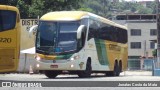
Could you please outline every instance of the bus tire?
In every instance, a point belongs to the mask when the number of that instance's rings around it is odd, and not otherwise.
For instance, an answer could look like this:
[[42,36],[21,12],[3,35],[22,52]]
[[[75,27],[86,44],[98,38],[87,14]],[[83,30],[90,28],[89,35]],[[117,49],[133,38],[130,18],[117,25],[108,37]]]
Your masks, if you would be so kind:
[[108,71],[104,74],[107,76],[114,76],[113,71]]
[[119,76],[120,73],[119,69],[118,60],[115,60],[114,67],[113,76]]
[[78,72],[78,76],[81,78],[90,77],[91,75],[92,69],[91,65],[91,61],[88,60],[86,66],[86,70],[82,71],[80,71]]
[[44,71],[45,76],[47,76],[49,78],[55,78],[58,74],[58,72],[56,71]]
[[120,59],[119,64],[119,72],[122,72],[122,61]]

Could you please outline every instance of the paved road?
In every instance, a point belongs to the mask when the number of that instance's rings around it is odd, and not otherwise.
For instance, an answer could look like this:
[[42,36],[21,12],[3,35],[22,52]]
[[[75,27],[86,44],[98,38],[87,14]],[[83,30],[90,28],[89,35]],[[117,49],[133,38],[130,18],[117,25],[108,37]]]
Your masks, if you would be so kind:
[[[33,75],[27,74],[19,74],[15,73],[9,74],[0,74],[0,80],[7,81],[21,81],[19,82],[28,81],[33,81],[37,82],[42,81],[67,81],[65,82],[70,81],[101,81],[127,81],[156,81],[154,82],[159,81],[160,83],[160,76],[152,76],[152,72],[146,71],[128,71],[121,73],[119,77],[106,77],[102,74],[97,74],[99,75],[93,74],[91,78],[80,78],[76,75],[60,75],[54,79],[48,79],[45,75],[41,74],[31,74]],[[78,87],[80,88],[74,87],[65,87],[65,90],[107,90],[138,90],[158,90],[160,89],[160,85],[159,87],[152,87],[142,87],[136,88],[138,87]],[[40,88],[23,88],[23,89],[27,90],[30,89],[36,90],[34,89],[41,90],[64,90],[64,87],[50,87],[46,89],[44,86],[43,88],[39,89]],[[11,88],[3,88],[3,90],[7,90]],[[22,88],[15,88],[15,90],[19,89],[21,90]],[[91,83],[93,82],[88,82]],[[0,90],[2,89],[1,87]]]
[[90,78],[80,78],[76,75],[57,75],[59,76],[54,79],[48,79],[45,75],[41,74],[20,74],[16,73],[8,74],[0,74],[0,80],[7,80],[22,81],[34,81],[32,80],[37,81],[160,81],[160,77],[156,76],[152,76],[152,72],[148,71],[124,71],[126,72],[122,72],[119,77],[107,77],[100,73],[96,74],[92,74],[92,77]]

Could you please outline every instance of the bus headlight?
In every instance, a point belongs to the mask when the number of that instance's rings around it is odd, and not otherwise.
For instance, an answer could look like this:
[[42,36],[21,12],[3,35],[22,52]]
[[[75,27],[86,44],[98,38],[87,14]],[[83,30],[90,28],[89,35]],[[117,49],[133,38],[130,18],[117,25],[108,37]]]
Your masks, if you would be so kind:
[[77,55],[73,57],[70,59],[72,61],[80,58],[79,55]]
[[74,66],[75,65],[71,64],[70,67],[73,68]]
[[73,56],[70,60],[74,61],[72,60],[74,60]]
[[41,57],[37,56],[36,55],[36,60],[39,61],[41,60]]
[[36,65],[38,69],[40,66],[39,64]]

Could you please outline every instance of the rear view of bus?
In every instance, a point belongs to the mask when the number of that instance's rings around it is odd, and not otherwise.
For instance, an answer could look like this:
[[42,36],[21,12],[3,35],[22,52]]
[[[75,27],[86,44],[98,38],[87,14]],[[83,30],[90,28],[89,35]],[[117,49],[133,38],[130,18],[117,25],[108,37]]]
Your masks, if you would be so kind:
[[7,72],[12,72],[16,71],[18,66],[19,60],[20,41],[20,18],[19,11],[16,7],[4,5],[0,5],[0,73]]

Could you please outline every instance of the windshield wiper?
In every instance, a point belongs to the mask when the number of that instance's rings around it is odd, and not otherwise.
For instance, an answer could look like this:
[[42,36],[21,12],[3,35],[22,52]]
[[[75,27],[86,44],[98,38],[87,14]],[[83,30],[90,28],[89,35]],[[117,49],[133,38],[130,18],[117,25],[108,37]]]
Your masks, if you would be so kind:
[[48,54],[54,54],[54,46],[51,46],[48,50]]
[[43,50],[37,49],[35,50],[39,52],[38,53],[40,52],[44,54],[49,54],[49,52]]

